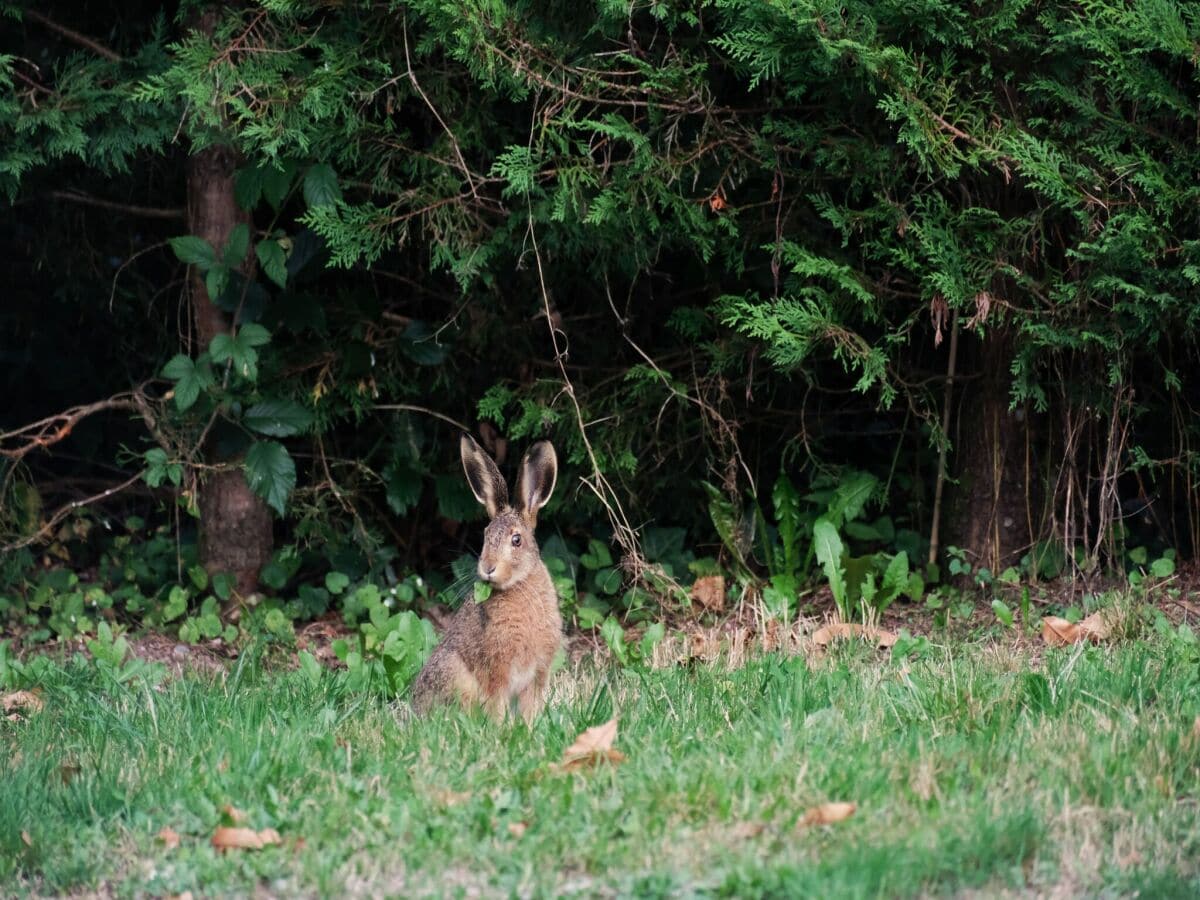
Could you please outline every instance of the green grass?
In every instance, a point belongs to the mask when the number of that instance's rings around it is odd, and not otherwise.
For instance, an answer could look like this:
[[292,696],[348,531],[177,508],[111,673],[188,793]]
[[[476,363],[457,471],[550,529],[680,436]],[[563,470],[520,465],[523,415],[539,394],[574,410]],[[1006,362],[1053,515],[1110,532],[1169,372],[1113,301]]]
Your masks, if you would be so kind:
[[[1035,666],[1006,646],[958,645],[923,661],[891,662],[855,646],[821,659],[766,657],[731,672],[709,667],[643,672],[559,673],[555,700],[531,732],[451,711],[418,722],[383,702],[346,692],[334,674],[268,673],[246,665],[220,681],[193,677],[121,688],[84,663],[51,673],[43,690],[45,709],[23,722],[0,722],[0,882],[18,895],[77,892],[307,895],[544,895],[856,897],[982,893],[1195,896],[1200,890],[1200,696],[1200,661],[1194,644],[1167,637],[1150,642],[1051,651]],[[555,775],[548,768],[580,730],[607,719],[617,708],[626,763],[581,775]],[[278,828],[285,845],[258,851],[215,852],[209,841],[227,803],[247,812],[249,826]],[[831,799],[857,802],[857,815],[832,827],[797,827],[806,808]],[[169,850],[154,838],[165,825],[183,835],[181,846]],[[64,764],[80,770],[64,784]]]

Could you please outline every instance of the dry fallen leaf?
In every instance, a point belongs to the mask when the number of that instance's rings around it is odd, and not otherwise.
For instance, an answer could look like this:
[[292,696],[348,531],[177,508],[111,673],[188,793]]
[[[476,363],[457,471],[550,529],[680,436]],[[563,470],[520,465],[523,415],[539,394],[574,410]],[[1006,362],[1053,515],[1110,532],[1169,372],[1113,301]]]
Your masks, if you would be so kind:
[[281,837],[275,829],[269,828],[258,831],[250,828],[238,827],[217,827],[212,838],[212,845],[219,850],[234,849],[261,849],[270,845],[276,845],[281,843]]
[[1062,646],[1078,642],[1083,638],[1079,625],[1055,616],[1043,616],[1042,621],[1042,636],[1045,643],[1052,646]]
[[691,599],[706,609],[715,612],[722,612],[725,607],[725,578],[721,575],[714,575],[696,579],[691,589],[690,594]]
[[27,830],[22,830],[20,834],[22,840],[26,846],[30,847],[34,846],[32,840]]
[[1098,611],[1084,618],[1079,624],[1079,628],[1087,636],[1096,641],[1108,640],[1111,636],[1114,621],[1111,611]]
[[173,849],[179,846],[181,838],[179,834],[169,827],[163,827],[156,836],[156,839],[168,849]]
[[513,822],[508,824],[508,830],[511,835],[516,838],[522,837],[528,827],[527,823],[518,821],[519,822]]
[[577,737],[574,743],[566,749],[561,762],[552,767],[556,772],[565,772],[593,766],[602,761],[607,761],[615,764],[622,762],[626,759],[625,755],[612,747],[617,735],[618,718],[614,717],[606,723],[587,729]]
[[884,648],[894,646],[898,637],[893,633],[872,627],[867,627],[857,623],[834,623],[825,626],[814,633],[813,640],[819,645],[823,647],[827,646],[834,641],[858,637],[862,637],[874,641],[877,647]]
[[848,802],[831,802],[818,805],[807,811],[800,821],[800,826],[807,826],[826,825],[838,822],[848,818],[856,811],[856,804]]
[[12,720],[16,720],[18,717],[41,711],[44,706],[44,702],[34,691],[20,690],[0,696],[0,704],[3,708],[3,712]]
[[1042,638],[1050,646],[1063,646],[1088,640],[1098,642],[1110,639],[1113,625],[1111,614],[1100,610],[1090,615],[1078,623],[1072,623],[1065,619],[1054,616],[1043,616],[1042,621]]
[[244,812],[230,804],[225,804],[221,810],[222,814],[234,825],[240,825],[244,823],[246,819],[246,815]]

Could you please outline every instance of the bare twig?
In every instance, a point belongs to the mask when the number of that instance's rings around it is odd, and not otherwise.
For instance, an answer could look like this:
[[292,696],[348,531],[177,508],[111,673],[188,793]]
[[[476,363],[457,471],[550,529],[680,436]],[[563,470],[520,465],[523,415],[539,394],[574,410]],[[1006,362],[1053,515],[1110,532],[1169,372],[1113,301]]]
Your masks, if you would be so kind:
[[139,206],[112,201],[75,190],[51,190],[48,195],[52,198],[72,202],[140,217],[176,220],[186,219],[186,212],[183,207],[173,208]]
[[36,22],[78,44],[91,50],[98,55],[113,62],[122,62],[123,58],[119,54],[89,37],[60,24],[38,11],[26,8],[23,12],[24,18]]
[[944,400],[938,456],[938,461],[930,536],[929,563],[935,563],[937,558],[943,493],[946,477],[947,437],[949,431],[952,394],[956,365],[959,330],[958,313],[957,307],[952,314],[949,354],[946,380],[944,386]]
[[551,307],[534,226],[532,207],[527,194],[528,214],[527,232],[533,250],[545,315],[564,391],[571,401],[574,411],[578,430],[592,469],[592,476],[580,479],[596,496],[607,512],[615,537],[636,576],[646,566],[640,551],[637,532],[630,522],[612,486],[602,471],[587,433],[582,410],[565,365],[566,352],[560,343],[561,330],[557,327]]
[[408,404],[375,404],[372,409],[382,411],[402,411],[419,413],[431,416],[454,426],[465,432],[470,433],[472,429],[457,420],[439,412],[421,406]]
[[[77,423],[82,419],[97,412],[113,409],[138,409],[133,393],[126,392],[91,404],[74,407],[5,433],[0,433],[0,456],[18,461],[34,450],[46,448],[68,437]],[[18,442],[12,447],[6,447],[6,443],[12,441]]]
[[478,202],[479,198],[476,191],[474,176],[467,164],[456,137],[420,85],[418,81],[410,59],[406,16],[405,16],[402,29],[405,60],[408,79],[447,135],[449,139],[462,171],[467,181],[472,197]]
[[56,526],[74,511],[80,508],[108,498],[121,491],[126,489],[143,478],[143,472],[139,471],[121,483],[91,496],[68,503],[57,511],[34,533],[14,542],[0,546],[0,552],[9,552],[29,546],[40,541],[52,533]]

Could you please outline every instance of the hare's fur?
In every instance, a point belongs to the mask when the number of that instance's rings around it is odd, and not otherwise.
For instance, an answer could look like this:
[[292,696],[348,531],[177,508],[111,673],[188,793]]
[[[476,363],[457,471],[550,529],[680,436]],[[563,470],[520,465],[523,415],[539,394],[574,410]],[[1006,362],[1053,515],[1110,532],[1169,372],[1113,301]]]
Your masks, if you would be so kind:
[[413,684],[413,706],[419,714],[437,704],[456,701],[465,706],[481,705],[493,718],[504,718],[514,701],[526,722],[532,722],[544,704],[551,664],[562,643],[562,621],[553,582],[542,560],[533,534],[538,509],[548,500],[556,479],[556,457],[548,441],[535,444],[525,456],[517,486],[515,507],[507,504],[507,488],[494,463],[469,436],[463,435],[461,453],[471,489],[491,515],[478,568],[478,577],[494,585],[490,597],[481,604],[468,597],[452,618],[443,637]]

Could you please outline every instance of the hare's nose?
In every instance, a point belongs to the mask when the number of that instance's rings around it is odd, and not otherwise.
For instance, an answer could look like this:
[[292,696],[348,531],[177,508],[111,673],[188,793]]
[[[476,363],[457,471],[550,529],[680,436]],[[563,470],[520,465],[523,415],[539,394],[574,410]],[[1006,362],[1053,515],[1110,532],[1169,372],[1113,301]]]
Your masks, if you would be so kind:
[[496,565],[485,567],[481,565],[480,568],[484,580],[490,580],[496,571]]

